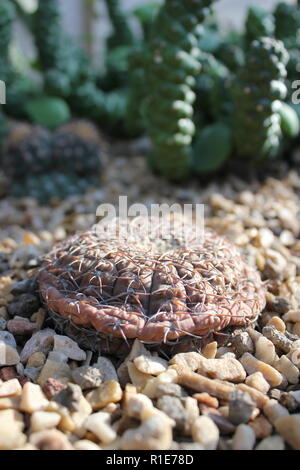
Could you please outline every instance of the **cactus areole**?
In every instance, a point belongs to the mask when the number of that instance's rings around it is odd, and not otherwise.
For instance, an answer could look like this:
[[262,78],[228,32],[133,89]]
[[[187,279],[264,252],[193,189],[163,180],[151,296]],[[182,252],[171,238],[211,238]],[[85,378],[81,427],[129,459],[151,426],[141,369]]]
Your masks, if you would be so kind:
[[136,338],[157,348],[170,346],[173,352],[183,341],[185,349],[199,348],[202,338],[232,325],[245,326],[254,321],[265,305],[265,292],[258,273],[245,263],[236,247],[212,231],[205,231],[204,237],[200,240],[193,224],[188,225],[188,239],[182,234],[181,223],[169,232],[172,236],[166,237],[166,231],[163,224],[155,237],[146,235],[143,228],[123,237],[121,228],[116,235],[110,229],[98,228],[74,236],[55,246],[45,259],[38,275],[40,293],[46,308],[65,333],[77,339],[79,343],[92,349],[113,354],[122,355],[131,342]]

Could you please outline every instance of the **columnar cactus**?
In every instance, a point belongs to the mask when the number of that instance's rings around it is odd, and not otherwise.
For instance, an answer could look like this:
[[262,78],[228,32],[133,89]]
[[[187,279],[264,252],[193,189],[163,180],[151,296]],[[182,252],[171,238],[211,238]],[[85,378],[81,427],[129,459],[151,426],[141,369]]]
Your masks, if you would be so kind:
[[8,0],[4,0],[0,2],[0,48],[1,52],[0,59],[0,79],[6,82],[9,80],[11,73],[11,69],[9,57],[9,47],[11,39],[12,33],[12,24],[15,18],[16,13],[14,5]]
[[195,85],[195,78],[200,70],[200,52],[198,44],[201,33],[201,24],[209,13],[213,0],[168,0],[162,7],[154,22],[149,43],[149,58],[146,68],[150,93],[145,104],[146,125],[153,144],[153,157],[154,165],[163,175],[174,180],[181,179],[189,173],[192,150],[191,144],[195,129],[193,121],[193,105],[195,98],[195,94],[192,89]]
[[234,99],[235,103],[233,121],[234,134],[238,155],[247,159],[258,160],[277,156],[280,149],[281,137],[280,119],[279,112],[282,100],[286,97],[287,91],[284,81],[286,74],[286,66],[288,59],[288,54],[281,41],[269,38],[260,38],[252,43],[247,54],[245,67],[241,69],[234,91]]
[[246,28],[245,38],[246,46],[249,47],[253,40],[255,40],[261,37],[273,37],[275,30],[274,16],[263,8],[259,7],[252,7],[249,8],[245,26]]
[[276,38],[282,40],[287,48],[291,48],[296,46],[298,44],[299,46],[300,36],[300,12],[299,5],[292,5],[285,2],[280,2],[277,6],[274,12],[275,22],[275,32]]
[[113,28],[113,32],[110,36],[108,40],[108,44],[109,48],[112,48],[132,44],[134,39],[131,31],[125,14],[121,7],[120,0],[106,0],[106,5]]

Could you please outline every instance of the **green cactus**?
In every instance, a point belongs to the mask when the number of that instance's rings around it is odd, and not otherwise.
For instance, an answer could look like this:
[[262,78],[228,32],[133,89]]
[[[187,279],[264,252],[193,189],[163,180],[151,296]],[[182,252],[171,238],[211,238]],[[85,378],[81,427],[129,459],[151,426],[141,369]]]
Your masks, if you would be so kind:
[[249,47],[252,42],[253,41],[262,37],[273,37],[275,30],[275,25],[274,16],[262,7],[251,7],[248,11],[245,26],[245,39],[246,47]]
[[130,45],[134,42],[134,38],[130,28],[128,22],[127,16],[122,9],[120,0],[105,0],[106,5],[112,25],[113,29],[112,33],[109,37],[107,43],[108,49],[112,49],[121,46]]
[[220,46],[218,48],[214,53],[215,57],[223,63],[231,72],[235,73],[243,66],[245,61],[243,49],[239,45],[229,41],[225,41],[221,42]]
[[238,155],[242,158],[254,160],[263,160],[269,157],[276,157],[280,150],[281,134],[279,110],[281,106],[281,100],[285,99],[287,91],[284,81],[286,77],[286,66],[288,59],[288,54],[281,41],[270,38],[260,38],[252,43],[247,53],[246,64],[239,73],[234,90],[234,105],[233,121],[234,137]]
[[276,38],[283,41],[287,49],[299,46],[300,38],[300,12],[299,5],[288,4],[284,2],[280,2],[277,6],[274,12],[275,22],[275,34]]
[[200,71],[200,51],[198,44],[203,29],[201,25],[209,13],[213,0],[170,0],[163,5],[154,22],[149,43],[149,59],[145,60],[146,66],[147,85],[151,91],[145,102],[145,116],[146,124],[153,146],[153,155],[152,160],[157,170],[167,177],[174,180],[180,180],[189,174],[192,156],[192,141],[195,130],[193,119],[193,104],[195,100],[193,89],[195,85],[195,78]]
[[129,88],[128,103],[126,117],[126,128],[130,135],[137,135],[143,132],[145,128],[143,106],[144,101],[147,94],[144,50],[142,49],[137,49],[132,52],[129,61]]

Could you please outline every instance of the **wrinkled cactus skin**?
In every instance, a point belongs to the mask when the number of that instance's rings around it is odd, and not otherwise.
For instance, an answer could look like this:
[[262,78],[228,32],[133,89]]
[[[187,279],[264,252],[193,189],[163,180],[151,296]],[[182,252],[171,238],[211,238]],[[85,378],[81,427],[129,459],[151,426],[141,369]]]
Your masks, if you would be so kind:
[[193,90],[195,79],[200,70],[200,50],[198,46],[198,42],[201,35],[201,25],[210,12],[210,8],[214,0],[168,0],[161,9],[154,22],[148,49],[148,58],[146,66],[147,85],[151,91],[145,103],[145,114],[146,126],[153,145],[153,159],[155,168],[164,176],[173,180],[180,180],[189,174],[192,151],[191,144],[195,129],[193,121],[193,104],[195,100],[195,94]]
[[234,92],[234,105],[233,126],[238,156],[254,160],[263,160],[270,157],[276,157],[280,149],[281,139],[280,118],[278,112],[281,105],[280,100],[284,100],[288,91],[283,81],[286,77],[286,66],[288,59],[288,54],[281,41],[269,38],[262,38],[252,43],[247,54],[245,67],[239,73]]

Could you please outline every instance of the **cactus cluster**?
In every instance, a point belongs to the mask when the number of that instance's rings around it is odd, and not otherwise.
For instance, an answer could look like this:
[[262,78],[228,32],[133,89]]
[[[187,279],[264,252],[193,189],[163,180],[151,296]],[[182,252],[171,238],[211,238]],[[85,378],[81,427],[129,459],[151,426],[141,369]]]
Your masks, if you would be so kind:
[[252,43],[249,49],[245,67],[241,69],[235,86],[234,95],[235,102],[233,124],[235,142],[241,157],[257,160],[261,160],[267,157],[276,157],[280,149],[281,131],[279,110],[281,106],[280,100],[285,100],[287,89],[284,83],[287,74],[285,67],[288,61],[288,55],[282,43],[271,38],[260,38]]
[[155,19],[149,44],[148,57],[146,65],[148,87],[151,91],[145,104],[145,115],[147,127],[153,144],[154,166],[164,175],[174,180],[180,179],[189,173],[192,153],[192,141],[195,130],[193,119],[193,104],[195,100],[195,94],[193,90],[195,86],[195,77],[200,71],[200,50],[198,46],[198,42],[201,35],[201,25],[208,14],[213,0],[182,1],[178,0],[172,0],[165,3]]

